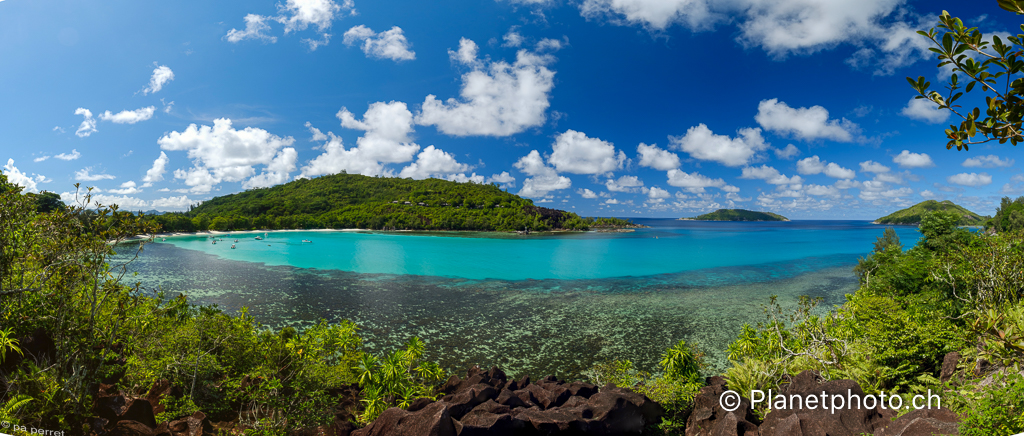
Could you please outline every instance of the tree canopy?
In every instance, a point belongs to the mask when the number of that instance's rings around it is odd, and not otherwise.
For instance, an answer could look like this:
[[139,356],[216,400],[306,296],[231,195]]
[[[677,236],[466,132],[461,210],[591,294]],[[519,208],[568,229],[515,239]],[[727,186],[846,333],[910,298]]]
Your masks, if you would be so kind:
[[[940,69],[944,67],[952,70],[945,94],[929,89],[932,84],[920,75],[916,80],[907,76],[908,82],[918,93],[917,99],[926,99],[936,104],[939,109],[948,110],[960,118],[959,124],[951,124],[945,132],[948,139],[947,147],[968,150],[970,145],[996,141],[1002,144],[1008,141],[1014,146],[1024,140],[1024,130],[1022,132],[1024,80],[1020,75],[1024,67],[1024,33],[1008,36],[1005,41],[995,34],[988,38],[975,27],[966,27],[961,20],[943,11],[936,27],[918,33],[931,41],[933,46],[928,49],[938,55]],[[986,105],[984,109],[976,107],[971,110],[966,110],[956,103],[960,98],[978,88],[984,93]],[[998,0],[999,5],[1004,9],[1020,14],[1024,13],[1024,0]]]

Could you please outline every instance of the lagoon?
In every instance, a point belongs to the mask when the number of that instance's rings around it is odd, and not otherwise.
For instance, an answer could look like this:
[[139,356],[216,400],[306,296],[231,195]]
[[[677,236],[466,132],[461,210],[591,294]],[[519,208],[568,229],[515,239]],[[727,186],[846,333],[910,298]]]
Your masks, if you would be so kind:
[[[253,239],[262,233],[220,235],[225,240],[213,245],[206,235],[177,236],[149,245],[132,267],[144,287],[174,295],[181,292],[197,303],[216,304],[231,312],[247,306],[251,314],[271,328],[308,325],[322,318],[331,321],[350,319],[358,323],[370,351],[391,350],[412,335],[419,335],[427,344],[427,357],[460,372],[470,364],[499,365],[509,373],[576,377],[596,363],[614,359],[632,359],[640,368],[652,368],[665,348],[682,339],[697,343],[708,355],[711,371],[725,369],[725,348],[744,324],[762,320],[761,306],[775,293],[784,305],[793,305],[801,294],[822,298],[826,306],[842,303],[858,286],[852,270],[859,256],[866,255],[884,228],[865,221],[715,222],[639,219],[633,220],[650,227],[627,233],[588,232],[522,236],[482,233],[335,232],[270,232],[265,240]],[[920,237],[915,227],[896,227],[905,249]]]

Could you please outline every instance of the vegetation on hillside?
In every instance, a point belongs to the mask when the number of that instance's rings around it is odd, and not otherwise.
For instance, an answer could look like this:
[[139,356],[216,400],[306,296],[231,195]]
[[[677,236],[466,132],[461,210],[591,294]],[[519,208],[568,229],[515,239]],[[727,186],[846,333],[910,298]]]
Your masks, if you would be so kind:
[[[942,408],[950,408],[962,415],[961,435],[1015,434],[1024,431],[1024,376],[1020,375],[1024,361],[1024,234],[1019,231],[990,235],[958,228],[961,217],[953,212],[937,211],[924,215],[920,228],[923,236],[915,247],[904,250],[895,232],[889,227],[876,242],[872,253],[861,259],[855,270],[861,287],[841,306],[823,313],[816,300],[803,299],[794,312],[783,311],[773,297],[765,307],[765,321],[756,326],[746,325],[729,349],[732,366],[727,373],[731,388],[743,393],[752,389],[777,389],[785,377],[810,368],[830,379],[853,379],[872,395],[883,392],[903,397],[903,404],[910,404],[912,396],[930,389],[942,398]],[[961,355],[955,376],[945,382],[939,379],[945,354],[958,351]]]
[[988,217],[983,217],[960,206],[948,200],[940,202],[933,200],[927,200],[910,207],[895,212],[884,217],[879,218],[874,223],[879,224],[906,225],[918,225],[922,223],[925,216],[930,213],[938,211],[950,212],[959,216],[958,225],[965,226],[970,226],[983,225]]
[[145,397],[149,388],[162,379],[170,383],[170,393],[162,399],[164,410],[156,416],[158,422],[177,419],[202,410],[211,421],[237,421],[239,429],[266,434],[282,434],[333,422],[340,396],[355,386],[364,403],[349,412],[365,423],[386,407],[406,405],[413,397],[432,396],[434,386],[447,376],[436,364],[422,360],[423,344],[414,337],[403,348],[377,358],[364,352],[356,325],[346,321],[333,324],[322,322],[300,332],[288,327],[276,332],[267,329],[242,310],[240,314],[226,314],[215,307],[193,306],[182,296],[172,297],[148,291],[126,277],[126,264],[110,263],[115,249],[135,254],[143,245],[122,242],[128,237],[154,231],[152,223],[115,207],[95,209],[86,195],[80,205],[41,211],[38,195],[23,194],[0,173],[0,420],[14,425],[66,431],[70,434],[89,434],[101,383],[114,385],[105,392],[121,392],[128,398]]
[[613,218],[587,219],[570,212],[535,206],[532,201],[503,191],[495,185],[454,182],[436,179],[417,180],[344,174],[337,174],[313,179],[304,179],[268,188],[260,188],[214,198],[185,213],[171,213],[150,217],[165,231],[243,230],[264,229],[331,229],[354,228],[385,230],[426,230],[539,231],[555,229],[586,230],[592,227],[625,227],[634,226],[630,221]]
[[770,212],[764,212],[752,211],[741,209],[720,209],[713,212],[697,216],[692,218],[681,218],[687,220],[718,221],[790,221],[786,217]]
[[986,228],[995,232],[1024,231],[1024,197],[1018,197],[1015,201],[1007,197],[1004,197],[1001,201],[1001,205],[995,216],[986,223]]

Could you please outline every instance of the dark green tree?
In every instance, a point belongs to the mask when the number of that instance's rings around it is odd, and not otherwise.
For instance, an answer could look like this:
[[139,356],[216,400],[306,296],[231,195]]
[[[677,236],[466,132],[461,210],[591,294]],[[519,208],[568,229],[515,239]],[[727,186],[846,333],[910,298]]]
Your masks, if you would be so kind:
[[[938,66],[951,68],[953,73],[945,87],[945,94],[929,89],[931,84],[922,76],[915,79],[907,77],[908,82],[918,93],[917,99],[926,99],[936,104],[939,109],[949,110],[961,120],[958,124],[951,124],[945,132],[948,139],[947,147],[968,150],[970,145],[996,141],[1002,144],[1008,141],[1013,145],[1024,141],[1022,122],[1024,118],[1024,78],[1020,75],[1024,67],[1024,33],[1007,37],[1006,41],[994,34],[989,41],[976,27],[966,27],[961,20],[943,11],[935,28],[917,32],[932,41],[933,46],[929,50],[938,54]],[[967,110],[955,103],[966,93],[970,93],[980,88],[985,97],[986,107]],[[1004,9],[1020,14],[1024,13],[1024,0],[998,0],[999,5]]]

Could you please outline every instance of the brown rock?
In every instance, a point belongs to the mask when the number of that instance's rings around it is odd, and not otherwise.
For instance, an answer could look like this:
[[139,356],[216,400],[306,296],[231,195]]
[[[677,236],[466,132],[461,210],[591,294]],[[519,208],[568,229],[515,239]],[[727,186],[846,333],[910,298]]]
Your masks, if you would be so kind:
[[729,435],[752,436],[758,434],[758,425],[760,421],[754,413],[750,406],[750,402],[745,398],[741,398],[740,405],[733,411],[727,411],[720,405],[720,398],[726,390],[726,382],[723,377],[717,376],[706,379],[709,385],[702,388],[694,400],[694,408],[688,419],[685,432],[685,436],[710,436]]
[[390,408],[386,410],[373,422],[369,425],[352,433],[352,436],[457,436],[455,422],[448,413],[450,404],[442,402],[435,402],[416,412],[410,412],[397,408]]
[[449,407],[449,412],[452,418],[459,419],[465,414],[480,404],[498,397],[498,391],[492,386],[482,383],[456,393],[453,395],[444,397]]
[[493,400],[489,399],[472,409],[469,413],[481,413],[502,414],[506,414],[512,410],[509,406],[500,404]]
[[940,379],[942,382],[946,382],[950,380],[956,372],[961,355],[957,352],[951,352],[946,354],[944,358],[940,373]]
[[593,420],[600,421],[605,432],[613,434],[641,434],[646,426],[659,423],[664,413],[664,409],[658,404],[641,394],[624,389],[607,386],[587,400],[587,405],[593,412]]
[[510,408],[525,407],[532,407],[532,403],[525,402],[511,390],[505,389],[500,392],[498,397],[496,401],[500,404],[509,406]]
[[114,436],[155,436],[152,428],[136,421],[128,420],[120,420],[116,425],[112,433]]
[[921,436],[944,435],[957,435],[960,419],[956,414],[947,409],[918,409],[910,412],[900,417],[886,427],[881,429],[874,434],[878,436]]
[[524,427],[523,422],[512,418],[509,414],[478,413],[474,412],[467,415],[460,421],[461,427],[458,434],[460,436],[509,436],[516,434],[516,430]]
[[[782,395],[790,407],[799,406],[791,409],[774,408],[765,418],[764,422],[760,425],[760,435],[765,436],[784,436],[776,430],[791,415],[797,415],[804,435],[826,434],[830,436],[855,436],[867,433],[872,433],[888,424],[895,413],[891,410],[878,407],[868,408],[864,406],[863,401],[866,396],[858,384],[850,380],[835,380],[824,382],[815,371],[805,371],[792,378],[789,384],[782,386],[777,394],[773,392],[771,396]],[[832,405],[832,396],[839,396],[844,403]],[[811,396],[818,397],[817,401],[811,405],[806,401]],[[800,401],[793,405],[793,396],[799,397]],[[816,431],[810,423],[816,425],[820,428]],[[823,392],[827,401],[820,400]],[[766,401],[774,401],[774,398],[766,398]]]
[[156,427],[153,406],[147,399],[133,399],[124,409],[122,413],[118,416],[118,420],[127,420],[139,422],[149,427]]
[[434,400],[425,397],[421,397],[414,400],[407,409],[408,411],[413,412],[417,411],[422,409],[428,405],[434,402]]

